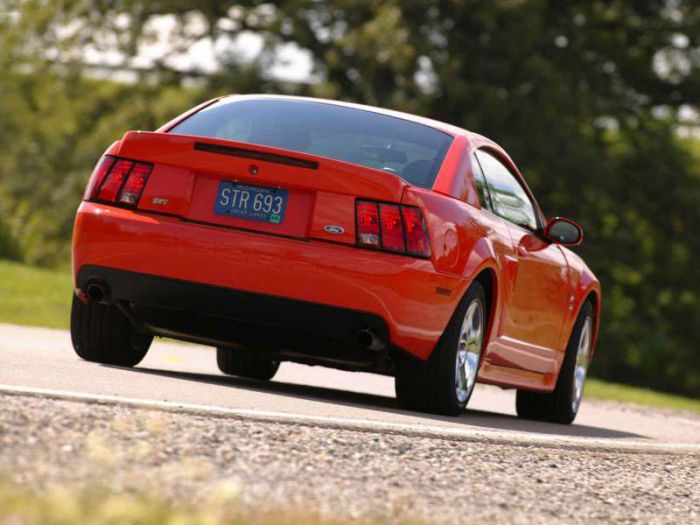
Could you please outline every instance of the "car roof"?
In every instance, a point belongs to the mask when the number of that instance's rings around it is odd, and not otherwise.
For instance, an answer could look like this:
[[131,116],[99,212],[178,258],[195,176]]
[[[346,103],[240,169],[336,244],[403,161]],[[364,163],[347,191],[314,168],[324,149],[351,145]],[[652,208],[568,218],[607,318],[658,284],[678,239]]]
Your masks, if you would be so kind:
[[241,100],[249,99],[265,100],[263,99],[288,100],[327,104],[367,111],[410,121],[424,125],[444,132],[452,136],[463,135],[468,137],[477,135],[462,128],[436,120],[399,111],[385,109],[379,107],[328,99],[309,97],[285,95],[255,94],[232,94],[220,98],[219,100],[230,98],[240,99]]
[[327,104],[357,109],[402,119],[424,125],[446,133],[454,137],[463,136],[475,147],[487,147],[498,152],[502,158],[507,159],[513,169],[522,176],[513,160],[501,146],[489,138],[474,132],[437,120],[408,113],[367,105],[329,99],[302,96],[267,94],[230,94],[214,99],[217,101],[232,98],[240,100],[291,100]]

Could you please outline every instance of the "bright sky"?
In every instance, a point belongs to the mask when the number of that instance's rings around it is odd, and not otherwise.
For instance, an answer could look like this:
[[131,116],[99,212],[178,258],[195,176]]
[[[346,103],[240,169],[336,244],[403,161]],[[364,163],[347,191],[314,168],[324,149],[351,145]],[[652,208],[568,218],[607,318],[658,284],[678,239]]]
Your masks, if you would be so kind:
[[[146,27],[146,31],[150,36],[148,44],[142,44],[137,55],[129,62],[129,66],[139,68],[150,68],[156,61],[164,59],[169,66],[182,71],[195,70],[210,72],[215,70],[221,58],[231,55],[244,62],[252,62],[258,58],[263,46],[262,36],[249,31],[244,31],[234,38],[225,35],[213,40],[208,37],[200,39],[181,53],[172,53],[173,45],[177,40],[176,28],[178,24],[174,16],[168,15],[152,17]],[[293,44],[286,44],[279,47],[277,54],[269,70],[269,74],[273,77],[291,81],[308,81],[311,77],[312,62],[309,54]],[[100,49],[93,46],[87,46],[82,50],[84,59],[89,64],[95,65],[124,66],[124,58],[109,41],[101,42]],[[187,29],[196,32],[201,31],[203,22],[191,18],[187,23]],[[117,25],[128,25],[128,17],[117,21]]]

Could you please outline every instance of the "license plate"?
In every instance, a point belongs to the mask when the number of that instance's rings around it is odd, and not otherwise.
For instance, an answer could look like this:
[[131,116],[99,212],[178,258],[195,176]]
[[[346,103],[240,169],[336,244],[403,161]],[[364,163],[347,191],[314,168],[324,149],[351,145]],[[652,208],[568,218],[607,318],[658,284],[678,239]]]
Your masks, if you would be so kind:
[[288,196],[288,191],[284,189],[254,186],[226,181],[220,181],[215,206],[215,214],[276,224],[283,222]]

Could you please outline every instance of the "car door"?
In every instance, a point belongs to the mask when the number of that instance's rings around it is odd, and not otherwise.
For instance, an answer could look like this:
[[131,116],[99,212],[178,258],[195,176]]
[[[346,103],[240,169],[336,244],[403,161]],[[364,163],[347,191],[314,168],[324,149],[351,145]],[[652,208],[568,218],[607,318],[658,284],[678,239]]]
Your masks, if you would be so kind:
[[567,262],[559,246],[546,242],[537,233],[542,228],[542,219],[539,209],[516,175],[493,153],[482,149],[475,153],[485,175],[489,194],[494,212],[505,220],[513,247],[511,258],[515,268],[514,276],[498,335],[501,339],[495,350],[505,364],[542,373],[551,372],[560,351],[560,339],[569,293]]

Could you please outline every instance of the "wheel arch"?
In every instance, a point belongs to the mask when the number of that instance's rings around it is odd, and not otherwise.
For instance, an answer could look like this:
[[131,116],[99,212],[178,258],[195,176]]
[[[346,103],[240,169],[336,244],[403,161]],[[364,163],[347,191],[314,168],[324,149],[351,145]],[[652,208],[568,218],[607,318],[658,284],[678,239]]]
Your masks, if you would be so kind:
[[593,309],[593,338],[591,352],[591,358],[593,357],[596,349],[600,322],[601,298],[599,289],[589,289],[586,293],[583,300],[580,303],[575,319],[578,319],[578,317],[585,304],[590,302]]
[[593,339],[591,353],[591,360],[595,352],[598,336],[600,322],[601,300],[601,291],[597,281],[593,281],[587,286],[578,288],[575,295],[580,299],[576,301],[577,306],[572,313],[565,333],[566,337],[564,344],[567,346],[572,335],[581,312],[587,303],[590,303],[593,309]]
[[496,316],[496,307],[498,303],[498,281],[496,271],[491,267],[486,265],[475,277],[473,282],[479,282],[482,286],[484,290],[487,302],[486,309],[488,314],[486,331],[484,335],[485,345],[490,340],[492,329]]
[[[500,303],[499,299],[501,290],[498,266],[496,255],[493,245],[488,238],[483,237],[476,242],[469,255],[464,268],[463,275],[472,282],[480,282],[484,289],[487,301],[488,324],[485,336],[486,345],[490,339],[497,317]],[[455,307],[455,312],[470,289],[471,284],[465,290],[460,300]]]

